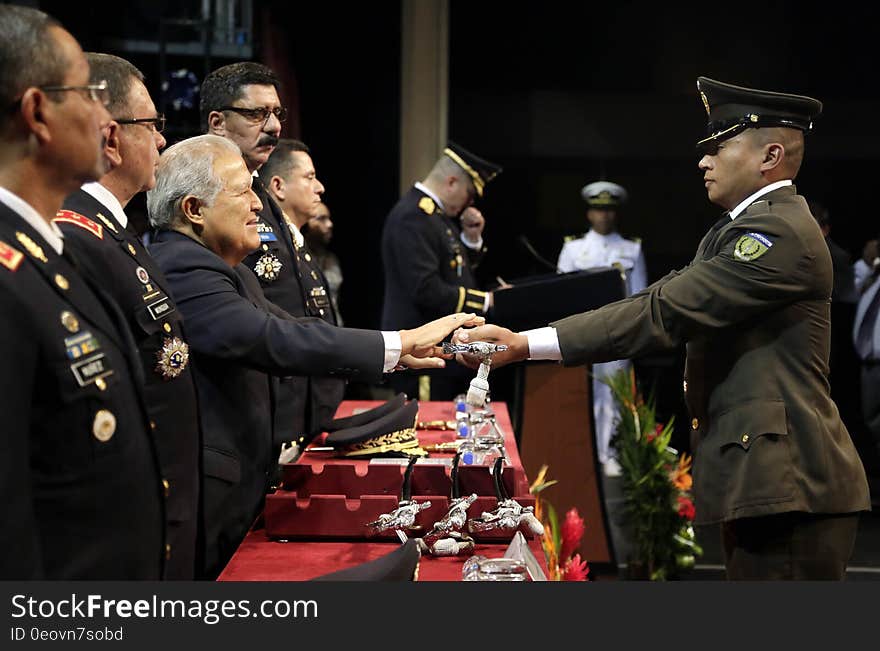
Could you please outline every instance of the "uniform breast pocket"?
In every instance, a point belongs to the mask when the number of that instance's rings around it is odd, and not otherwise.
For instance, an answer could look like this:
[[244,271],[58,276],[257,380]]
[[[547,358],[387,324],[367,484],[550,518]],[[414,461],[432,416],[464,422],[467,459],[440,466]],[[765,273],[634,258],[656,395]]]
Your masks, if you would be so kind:
[[80,359],[55,365],[60,409],[50,416],[46,424],[46,436],[35,444],[40,447],[40,458],[54,464],[59,468],[74,468],[89,464],[99,459],[121,453],[126,444],[125,437],[118,436],[121,400],[115,399],[119,389],[120,378],[104,351],[98,351]]
[[171,298],[164,294],[160,294],[152,299],[145,301],[143,306],[138,309],[135,314],[135,319],[139,331],[146,335],[153,335],[157,333],[163,332],[165,322],[179,320],[179,315]]
[[714,420],[700,451],[710,455],[711,468],[703,467],[701,484],[716,484],[704,489],[710,494],[715,493],[728,514],[735,515],[737,510],[788,501],[793,498],[793,460],[785,406],[781,401],[749,401],[723,413]]

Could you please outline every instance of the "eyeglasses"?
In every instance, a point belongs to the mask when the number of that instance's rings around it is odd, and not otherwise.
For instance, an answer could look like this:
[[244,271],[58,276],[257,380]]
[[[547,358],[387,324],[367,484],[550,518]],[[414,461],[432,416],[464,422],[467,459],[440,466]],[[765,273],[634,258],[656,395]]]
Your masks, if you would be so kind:
[[282,107],[277,107],[270,109],[266,107],[254,108],[247,108],[228,106],[218,109],[222,111],[231,111],[239,114],[252,123],[264,125],[268,120],[270,115],[274,115],[280,122],[285,122],[288,112],[286,108]]
[[121,125],[130,124],[139,124],[150,128],[158,133],[162,133],[166,125],[166,119],[164,115],[160,114],[155,117],[149,118],[115,119],[114,121]]
[[99,102],[106,107],[110,102],[110,94],[107,80],[102,80],[96,84],[91,84],[83,86],[39,86],[40,90],[47,92],[54,92],[75,91],[81,93],[85,99],[95,102]]

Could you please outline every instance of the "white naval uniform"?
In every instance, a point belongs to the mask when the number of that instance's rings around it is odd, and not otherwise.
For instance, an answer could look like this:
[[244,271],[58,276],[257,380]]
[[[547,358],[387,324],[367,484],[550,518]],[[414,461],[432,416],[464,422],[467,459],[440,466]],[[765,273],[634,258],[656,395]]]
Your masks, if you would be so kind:
[[[558,271],[562,273],[599,267],[607,267],[618,263],[626,273],[627,296],[638,292],[647,287],[646,266],[640,242],[626,239],[616,232],[603,236],[591,230],[584,237],[567,242],[562,248],[557,265]],[[603,465],[615,456],[609,442],[613,434],[617,413],[610,387],[601,379],[619,370],[629,370],[631,364],[629,360],[612,361],[592,365],[593,408],[596,431],[595,436],[598,456]]]

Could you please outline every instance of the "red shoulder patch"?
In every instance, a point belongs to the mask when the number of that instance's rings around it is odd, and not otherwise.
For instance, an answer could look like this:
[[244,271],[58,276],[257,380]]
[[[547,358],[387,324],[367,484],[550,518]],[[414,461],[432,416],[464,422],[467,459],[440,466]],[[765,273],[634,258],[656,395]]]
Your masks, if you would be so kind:
[[16,271],[24,256],[21,252],[10,246],[4,242],[0,241],[0,263],[12,271]]
[[103,239],[103,226],[80,214],[69,210],[61,210],[57,212],[56,217],[52,220],[55,222],[63,222],[73,224],[88,231],[100,239]]

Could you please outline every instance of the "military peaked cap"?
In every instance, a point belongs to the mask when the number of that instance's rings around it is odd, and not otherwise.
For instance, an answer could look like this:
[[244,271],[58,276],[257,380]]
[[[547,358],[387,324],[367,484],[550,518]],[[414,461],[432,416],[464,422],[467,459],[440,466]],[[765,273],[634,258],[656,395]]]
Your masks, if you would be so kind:
[[452,160],[466,172],[470,176],[479,197],[483,197],[484,187],[496,176],[503,170],[500,166],[480,158],[454,143],[450,141],[443,154]]
[[410,539],[405,543],[393,551],[377,559],[359,565],[316,577],[314,581],[364,581],[387,582],[401,582],[417,580],[419,562],[421,554],[416,539]]
[[806,133],[812,129],[812,120],[822,112],[822,103],[810,97],[741,87],[699,76],[697,85],[708,116],[707,137],[697,143],[698,148],[711,150],[721,142],[736,135],[747,128],[776,127],[785,127],[798,129]]
[[399,393],[395,397],[376,407],[347,417],[339,418],[334,419],[327,428],[328,432],[358,427],[374,421],[387,414],[397,410],[404,406],[407,396],[403,393]]
[[581,191],[581,195],[591,208],[616,208],[626,202],[627,198],[627,192],[623,187],[615,183],[606,181],[597,181],[584,186]]
[[413,400],[398,409],[365,424],[331,432],[327,435],[326,444],[335,448],[340,455],[347,457],[393,456],[426,456],[427,452],[419,446],[415,431],[418,413],[418,401]]

